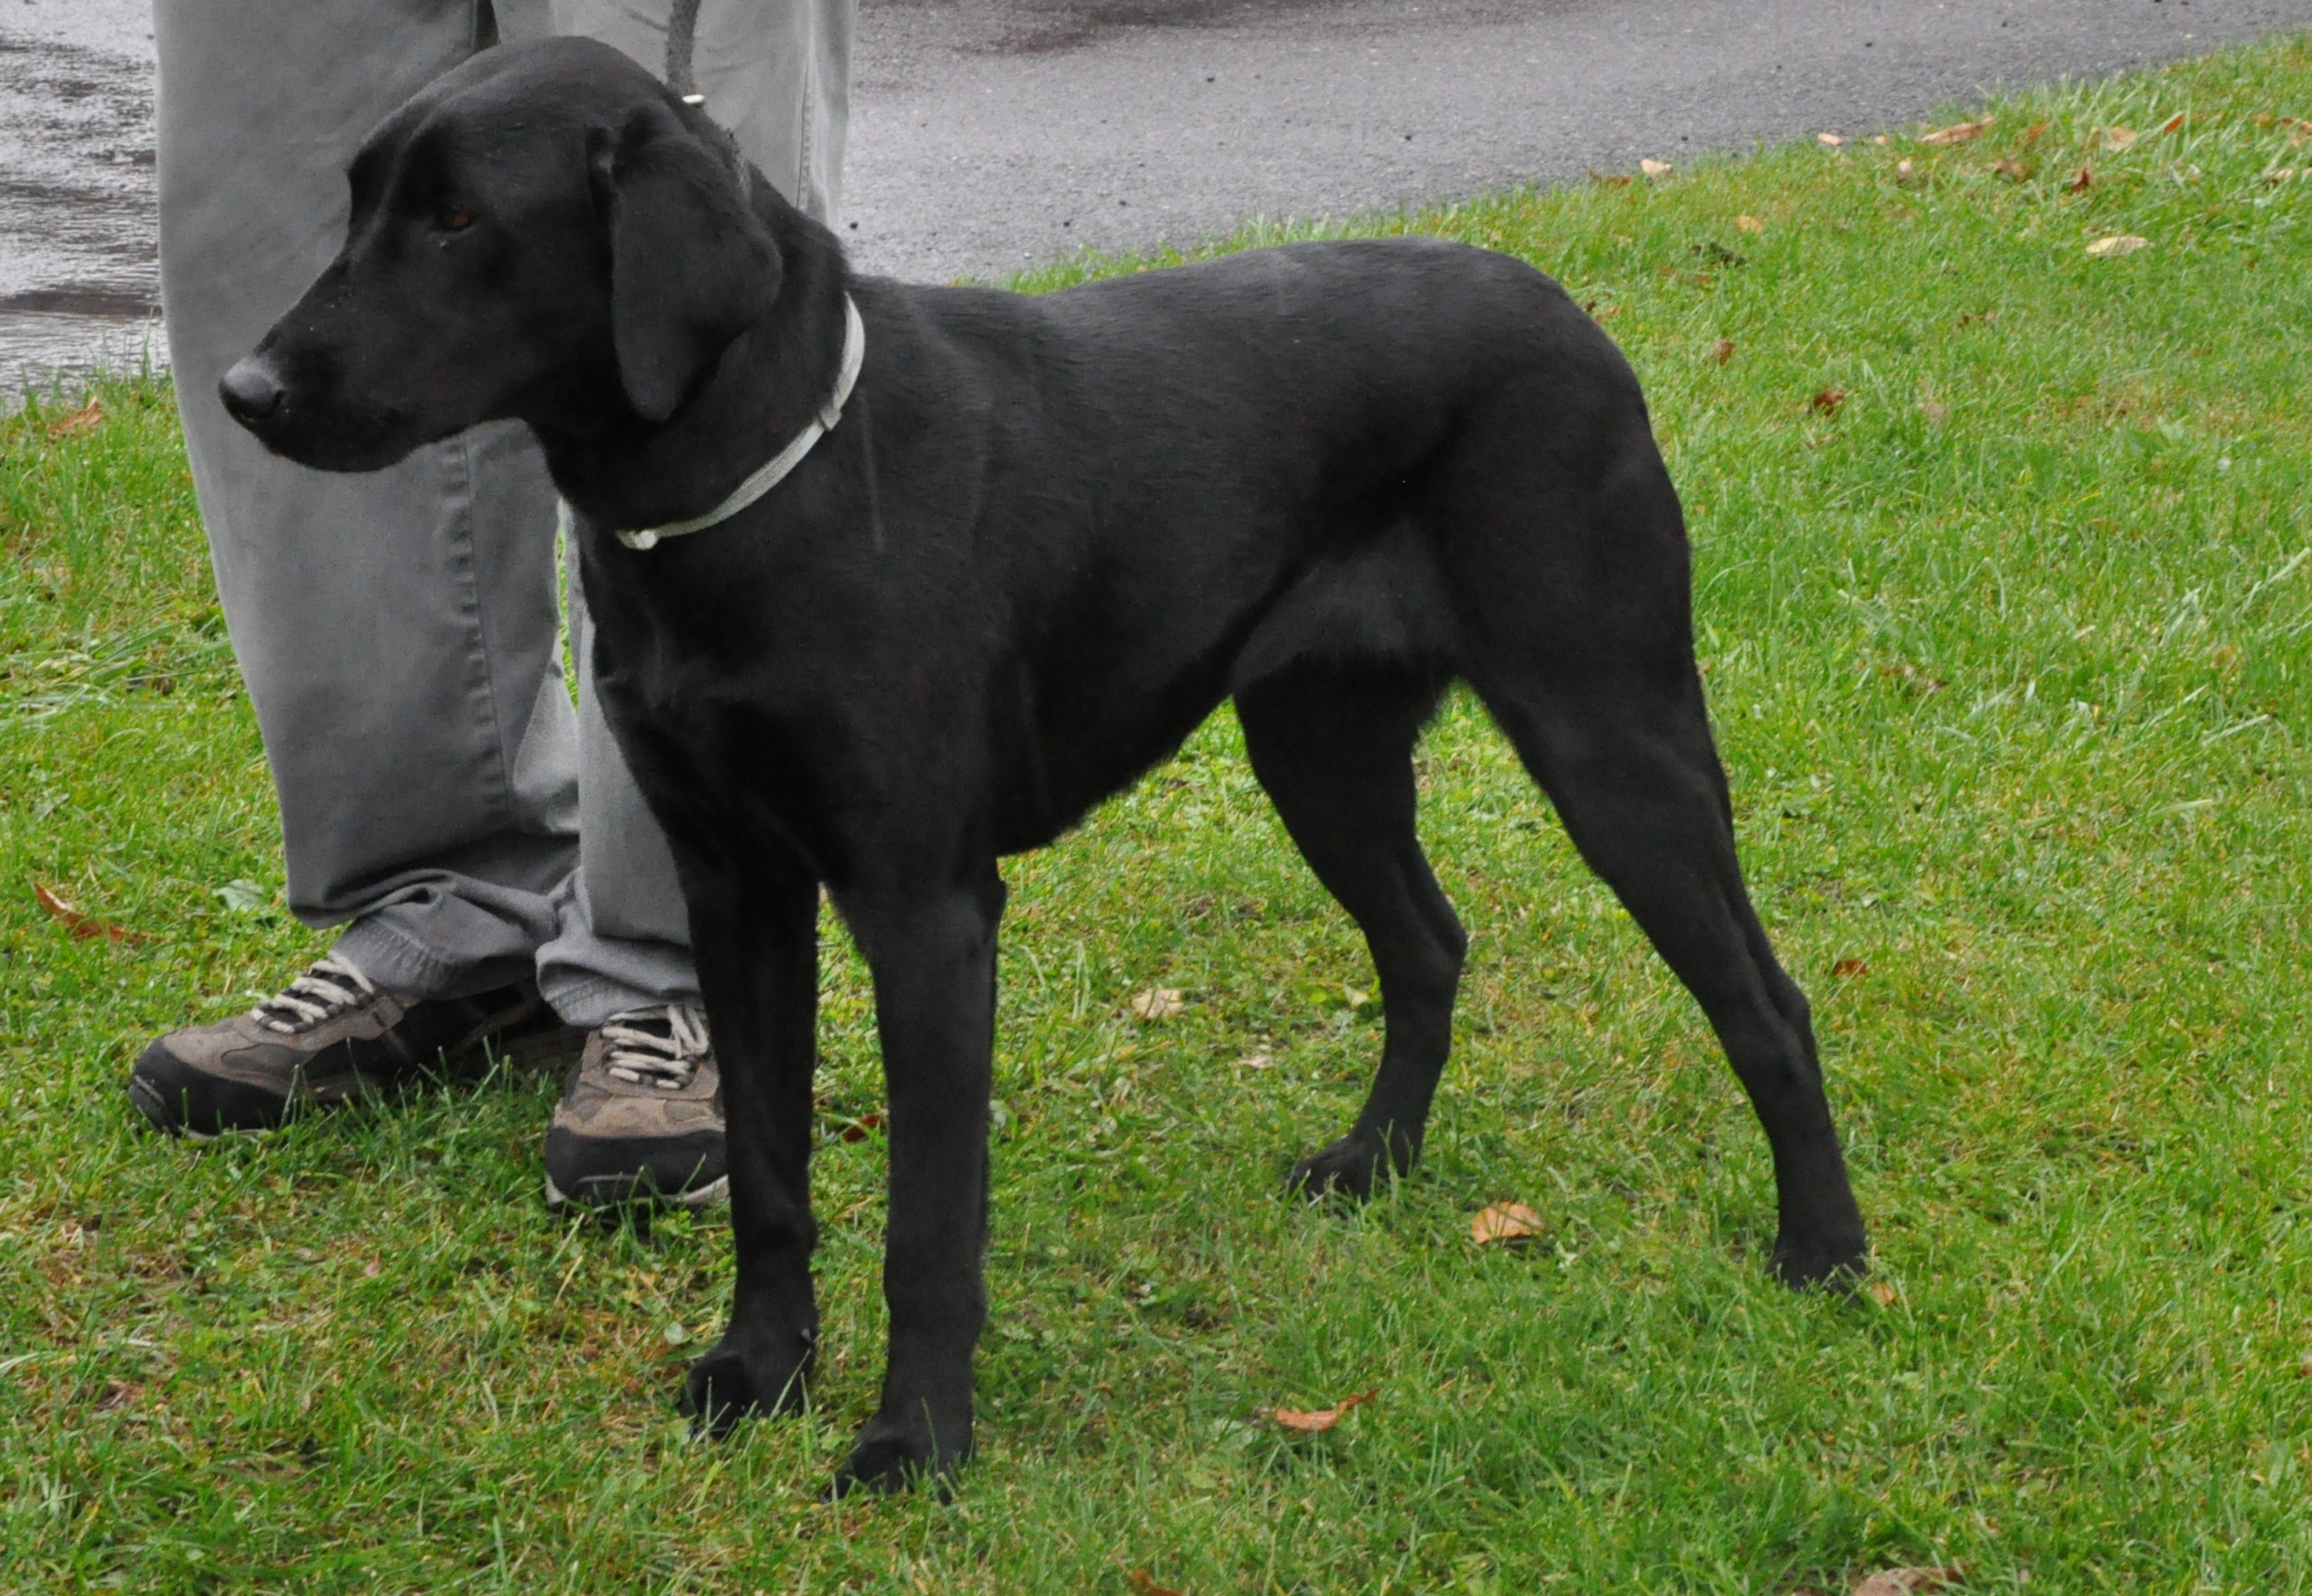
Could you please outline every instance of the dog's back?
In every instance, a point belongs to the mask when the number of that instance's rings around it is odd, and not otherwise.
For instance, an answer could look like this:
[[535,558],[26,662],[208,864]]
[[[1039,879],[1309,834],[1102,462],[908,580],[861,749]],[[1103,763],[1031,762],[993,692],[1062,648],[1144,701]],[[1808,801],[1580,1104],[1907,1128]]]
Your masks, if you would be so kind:
[[[862,304],[896,332],[873,421],[879,443],[932,467],[909,481],[880,475],[879,505],[888,536],[941,563],[953,586],[986,595],[989,636],[1017,651],[1009,742],[1036,767],[1006,787],[1042,795],[1010,840],[1033,846],[1169,751],[1222,697],[1303,661],[1415,670],[1441,680],[1463,673],[1464,611],[1481,590],[1527,586],[1579,522],[1530,513],[1563,494],[1563,469],[1631,453],[1654,460],[1639,388],[1616,348],[1552,280],[1511,258],[1432,239],[1308,243],[1104,281],[1040,297],[861,283]],[[1684,577],[1675,499],[1665,493],[1666,556]]]

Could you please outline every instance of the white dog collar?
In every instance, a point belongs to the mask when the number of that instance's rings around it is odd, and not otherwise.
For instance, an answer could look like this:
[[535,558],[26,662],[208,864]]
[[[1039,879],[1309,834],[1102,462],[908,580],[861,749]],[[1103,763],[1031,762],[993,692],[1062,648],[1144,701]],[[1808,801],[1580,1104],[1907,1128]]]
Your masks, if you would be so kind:
[[[728,519],[755,504],[796,468],[822,436],[837,425],[863,364],[865,340],[863,320],[847,293],[845,296],[846,326],[841,367],[832,395],[814,417],[774,457],[745,478],[724,500],[702,515],[654,527],[616,530],[615,536],[628,548],[639,551],[652,548],[663,540],[704,530]],[[565,534],[571,526],[571,510],[565,502],[560,505],[560,517]]]

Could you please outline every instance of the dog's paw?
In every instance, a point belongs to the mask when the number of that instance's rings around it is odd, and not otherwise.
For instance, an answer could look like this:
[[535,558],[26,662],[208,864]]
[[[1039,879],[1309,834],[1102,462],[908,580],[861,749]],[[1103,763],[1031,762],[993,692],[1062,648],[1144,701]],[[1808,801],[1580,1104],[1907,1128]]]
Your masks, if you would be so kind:
[[1849,1236],[1798,1239],[1786,1236],[1779,1238],[1768,1262],[1771,1271],[1786,1285],[1796,1291],[1818,1287],[1842,1293],[1851,1292],[1870,1269],[1867,1241],[1859,1233]]
[[767,1356],[727,1337],[691,1364],[677,1407],[692,1421],[695,1432],[719,1439],[728,1434],[741,1417],[757,1413],[769,1416],[799,1411],[804,1405],[806,1379],[810,1359],[808,1343],[788,1356]]
[[894,1425],[879,1416],[863,1429],[831,1485],[830,1496],[838,1497],[860,1489],[885,1495],[928,1484],[943,1502],[950,1497],[951,1475],[968,1455],[970,1440],[968,1422],[950,1428],[961,1430],[960,1444],[951,1447],[935,1446],[928,1425]]
[[1386,1154],[1380,1148],[1353,1135],[1342,1138],[1298,1162],[1286,1179],[1286,1188],[1314,1201],[1334,1194],[1362,1203],[1370,1197],[1376,1185],[1388,1171]]

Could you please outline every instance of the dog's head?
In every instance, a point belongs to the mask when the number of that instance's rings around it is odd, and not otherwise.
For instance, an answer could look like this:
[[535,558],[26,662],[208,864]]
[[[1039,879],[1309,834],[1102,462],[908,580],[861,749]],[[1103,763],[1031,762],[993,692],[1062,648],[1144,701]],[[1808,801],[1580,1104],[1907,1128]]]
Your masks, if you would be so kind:
[[781,260],[772,232],[749,202],[749,174],[726,136],[616,49],[588,39],[559,39],[489,49],[434,81],[392,114],[364,143],[350,166],[351,216],[344,249],[300,300],[219,383],[226,410],[277,454],[328,470],[375,470],[478,422],[513,417],[581,434],[665,420],[708,377],[723,349],[769,307],[778,291]]

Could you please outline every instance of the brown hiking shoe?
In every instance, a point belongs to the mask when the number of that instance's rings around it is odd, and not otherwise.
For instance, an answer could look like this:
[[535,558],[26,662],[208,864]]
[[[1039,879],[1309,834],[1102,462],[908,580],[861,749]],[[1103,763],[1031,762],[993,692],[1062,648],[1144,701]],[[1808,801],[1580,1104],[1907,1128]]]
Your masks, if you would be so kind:
[[279,994],[241,1016],[169,1033],[149,1044],[135,1064],[128,1092],[136,1106],[160,1130],[205,1139],[223,1131],[273,1129],[300,1108],[333,1106],[434,1069],[457,1070],[491,1057],[514,1061],[566,1056],[580,1033],[559,1022],[530,980],[466,998],[414,999],[382,989],[351,962],[333,953],[311,965]]
[[698,1208],[727,1196],[723,1106],[705,1011],[696,1004],[635,1009],[615,1015],[590,1036],[552,1117],[545,1148],[547,1202],[556,1208],[572,1201],[590,1207],[648,1199]]

